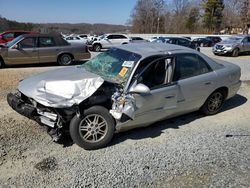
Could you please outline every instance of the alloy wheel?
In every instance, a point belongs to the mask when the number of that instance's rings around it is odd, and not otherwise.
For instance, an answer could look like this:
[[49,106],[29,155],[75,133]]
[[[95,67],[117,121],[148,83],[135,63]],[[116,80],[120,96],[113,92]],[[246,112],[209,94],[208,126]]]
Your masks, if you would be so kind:
[[210,98],[208,102],[208,106],[207,106],[209,111],[212,112],[214,112],[221,108],[221,107],[223,103],[223,97],[222,93],[218,92],[217,92],[213,94]]
[[79,128],[80,135],[85,142],[93,143],[98,142],[104,138],[107,133],[108,125],[105,119],[101,116],[97,114],[90,114],[92,115],[87,115],[81,122]]

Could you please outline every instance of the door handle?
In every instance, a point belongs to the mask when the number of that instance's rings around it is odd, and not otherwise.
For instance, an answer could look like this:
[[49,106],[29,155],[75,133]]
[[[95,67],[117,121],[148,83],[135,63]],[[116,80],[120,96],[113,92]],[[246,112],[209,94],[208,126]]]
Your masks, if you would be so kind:
[[166,99],[170,99],[175,97],[175,95],[170,95],[165,97]]
[[204,85],[211,85],[213,83],[209,81],[207,82],[205,82]]

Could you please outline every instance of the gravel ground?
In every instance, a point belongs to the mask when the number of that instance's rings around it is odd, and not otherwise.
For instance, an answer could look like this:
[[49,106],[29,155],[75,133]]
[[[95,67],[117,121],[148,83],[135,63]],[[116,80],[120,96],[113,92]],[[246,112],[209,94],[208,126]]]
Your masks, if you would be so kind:
[[[7,93],[14,90],[19,80],[25,77],[55,67],[11,68],[0,70],[0,183],[0,187],[250,187],[250,130],[249,121],[250,103],[248,99],[250,95],[250,56],[242,56],[237,58],[225,57],[220,57],[241,66],[243,83],[238,95],[226,102],[222,112],[214,116],[204,117],[197,112],[157,123],[149,127],[137,129],[127,132],[117,134],[108,147],[94,151],[86,151],[71,143],[70,139],[66,139],[64,143],[60,144],[53,143],[45,130],[34,122],[19,115],[9,108],[5,99]],[[210,56],[214,56],[205,47],[202,51]]]

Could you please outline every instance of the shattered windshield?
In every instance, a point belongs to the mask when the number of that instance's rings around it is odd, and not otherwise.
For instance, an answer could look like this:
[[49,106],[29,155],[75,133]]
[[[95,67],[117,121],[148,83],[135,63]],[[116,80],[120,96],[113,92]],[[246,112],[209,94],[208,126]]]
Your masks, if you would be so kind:
[[79,67],[83,68],[88,71],[96,74],[100,76],[106,80],[108,80],[122,84],[126,82],[127,79],[131,73],[132,69],[137,61],[141,58],[141,56],[137,54],[127,51],[115,48],[111,48],[111,49],[105,52],[101,53],[95,57],[88,61]]

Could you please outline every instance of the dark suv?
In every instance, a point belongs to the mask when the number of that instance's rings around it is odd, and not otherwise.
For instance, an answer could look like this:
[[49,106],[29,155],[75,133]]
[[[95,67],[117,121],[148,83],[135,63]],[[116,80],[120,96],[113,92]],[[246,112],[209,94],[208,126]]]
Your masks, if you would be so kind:
[[159,37],[159,38],[152,41],[152,42],[161,43],[166,43],[178,45],[183,46],[190,48],[195,49],[198,51],[200,51],[200,48],[190,40],[186,38],[178,37]]

